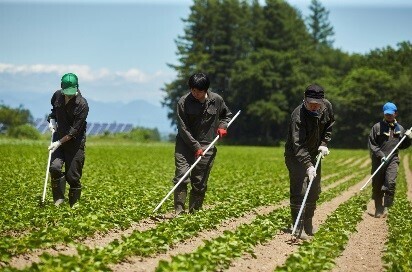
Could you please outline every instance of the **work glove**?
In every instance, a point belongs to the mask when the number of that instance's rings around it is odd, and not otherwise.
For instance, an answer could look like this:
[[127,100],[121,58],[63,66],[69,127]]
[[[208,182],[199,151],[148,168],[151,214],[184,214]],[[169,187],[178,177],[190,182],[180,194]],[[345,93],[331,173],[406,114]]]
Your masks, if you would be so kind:
[[405,135],[411,139],[412,139],[412,128],[408,128],[410,129],[406,130]]
[[227,130],[223,128],[218,128],[217,130],[217,134],[218,134],[220,138],[222,138],[227,135]]
[[387,160],[386,156],[385,156],[381,158],[381,163],[383,163],[387,161]]
[[50,144],[50,147],[49,145],[48,150],[52,152],[53,153],[61,144],[60,140],[56,141]]
[[198,149],[195,153],[195,158],[199,158],[198,157],[203,155],[203,150],[202,149]]
[[309,181],[315,180],[314,179],[316,176],[316,170],[314,166],[309,166],[311,167],[307,168],[306,172],[308,177],[309,177]]
[[57,125],[55,119],[51,119],[49,120],[49,124],[48,126],[50,131],[53,133],[57,130]]
[[328,148],[329,147],[323,146],[319,146],[318,151],[321,152],[322,158],[328,155],[330,152]]

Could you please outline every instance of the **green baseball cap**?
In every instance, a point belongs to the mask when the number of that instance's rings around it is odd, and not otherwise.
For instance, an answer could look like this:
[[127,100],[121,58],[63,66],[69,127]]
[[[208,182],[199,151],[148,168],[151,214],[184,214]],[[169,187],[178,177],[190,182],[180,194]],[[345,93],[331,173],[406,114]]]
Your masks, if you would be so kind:
[[78,87],[78,78],[75,74],[71,73],[64,74],[61,80],[61,86],[63,94],[68,95],[75,95],[77,91]]

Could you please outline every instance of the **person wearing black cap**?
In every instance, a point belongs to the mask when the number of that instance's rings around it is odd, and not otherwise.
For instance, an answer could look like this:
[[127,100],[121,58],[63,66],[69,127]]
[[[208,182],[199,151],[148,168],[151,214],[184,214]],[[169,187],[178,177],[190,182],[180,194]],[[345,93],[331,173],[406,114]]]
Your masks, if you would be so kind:
[[[391,102],[386,102],[383,107],[383,112],[384,118],[373,126],[368,139],[368,143],[371,154],[372,165],[371,173],[374,173],[379,166],[384,162],[384,165],[375,175],[372,179],[372,198],[375,204],[375,218],[386,217],[388,214],[388,209],[393,203],[395,191],[398,168],[400,160],[398,154],[398,149],[407,149],[411,144],[411,137],[412,139],[411,129],[406,130],[396,121],[397,113],[397,108],[395,104]],[[405,135],[407,136],[390,158],[387,157],[403,137]]]
[[[55,92],[51,99],[52,110],[48,117],[50,131],[53,133],[53,141],[48,148],[52,153],[50,168],[51,181],[54,204],[58,206],[64,202],[66,182],[70,184],[69,195],[69,205],[73,208],[80,198],[82,185],[80,181],[85,158],[86,129],[87,125],[86,119],[89,111],[88,104],[86,100],[81,94],[78,88],[78,77],[72,73],[64,74],[61,80],[61,89]],[[65,166],[65,172],[62,172],[63,163]]]
[[201,209],[207,189],[207,183],[217,150],[214,146],[205,153],[204,151],[211,143],[218,134],[221,138],[227,135],[227,126],[230,120],[232,114],[221,96],[209,90],[210,81],[207,75],[203,73],[196,73],[191,75],[188,81],[189,92],[181,97],[177,104],[177,124],[178,132],[176,136],[175,153],[175,176],[172,183],[177,184],[189,169],[194,162],[201,156],[201,159],[191,171],[189,176],[181,182],[174,192],[174,208],[177,216],[185,211],[185,203],[187,195],[187,186],[190,182],[191,188],[189,198],[189,212],[193,213]]
[[285,145],[285,163],[289,171],[290,187],[290,203],[293,226],[298,216],[309,181],[313,180],[306,202],[304,209],[300,218],[301,219],[297,229],[298,237],[302,239],[308,239],[307,235],[312,236],[314,232],[312,221],[321,189],[320,181],[321,177],[321,163],[315,172],[316,156],[321,152],[323,157],[329,154],[328,144],[331,139],[332,129],[335,120],[331,103],[324,96],[324,91],[322,87],[313,83],[305,89],[303,102],[292,112],[289,124],[286,144]]

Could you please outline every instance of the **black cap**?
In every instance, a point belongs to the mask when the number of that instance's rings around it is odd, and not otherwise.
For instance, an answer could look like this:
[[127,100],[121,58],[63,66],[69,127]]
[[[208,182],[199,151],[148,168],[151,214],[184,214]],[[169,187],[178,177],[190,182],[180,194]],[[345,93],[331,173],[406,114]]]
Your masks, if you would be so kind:
[[318,85],[314,84],[312,84],[307,87],[304,94],[307,98],[319,99],[323,99],[324,97],[324,91],[322,87]]

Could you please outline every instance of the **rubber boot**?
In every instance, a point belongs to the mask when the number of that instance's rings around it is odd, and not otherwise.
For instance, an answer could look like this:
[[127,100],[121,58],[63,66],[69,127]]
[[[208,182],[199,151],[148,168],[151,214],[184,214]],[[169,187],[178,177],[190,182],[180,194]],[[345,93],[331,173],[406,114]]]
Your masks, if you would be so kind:
[[309,218],[305,218],[303,223],[304,225],[304,229],[305,233],[309,236],[313,236],[317,231],[318,230],[314,227],[313,226],[312,220],[313,218],[311,217]]
[[308,203],[310,202],[306,203],[305,212],[305,216],[304,221],[303,223],[305,232],[307,235],[312,236],[316,233],[317,229],[313,227],[313,218],[316,208],[316,203]]
[[66,184],[65,176],[63,176],[57,179],[52,179],[51,182],[53,199],[55,206],[58,206],[64,202],[64,196],[65,192]]
[[75,204],[77,203],[80,198],[81,194],[81,188],[70,188],[69,191],[69,203],[71,208],[75,208]]
[[174,207],[176,216],[177,216],[185,212],[185,202],[187,194],[187,187],[179,186],[178,186],[174,192]]
[[382,217],[384,217],[384,218],[388,216],[388,209],[391,205],[392,207],[393,201],[393,195],[391,195],[387,193],[387,194],[384,195],[383,201],[384,205],[383,203]]
[[[300,219],[295,232],[294,235],[297,239],[306,240],[310,239],[309,238],[307,234],[305,232],[303,224],[304,210],[301,215]],[[294,204],[292,208],[291,206],[292,224],[291,233],[293,232],[293,228],[297,219],[299,213],[300,207],[301,206],[295,205]]]
[[194,192],[193,189],[190,191],[189,202],[189,211],[190,213],[194,213],[202,208],[203,200],[204,202],[205,192],[202,193]]
[[383,208],[382,217],[385,218],[388,216],[388,207],[385,207]]
[[374,200],[375,206],[375,218],[379,218],[382,217],[383,213],[383,209],[382,200],[380,197],[380,199],[376,199]]

